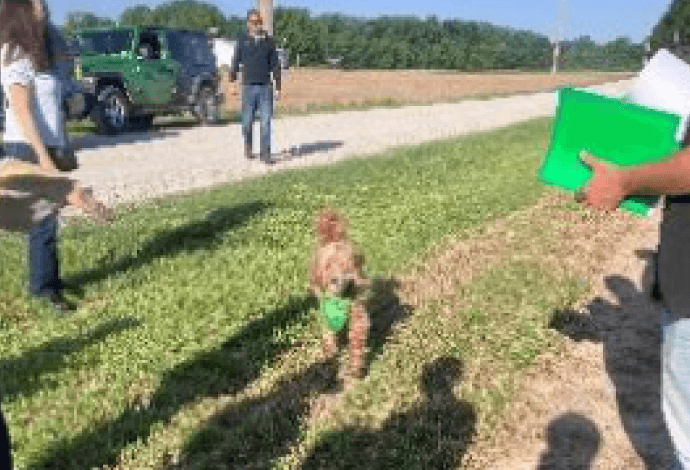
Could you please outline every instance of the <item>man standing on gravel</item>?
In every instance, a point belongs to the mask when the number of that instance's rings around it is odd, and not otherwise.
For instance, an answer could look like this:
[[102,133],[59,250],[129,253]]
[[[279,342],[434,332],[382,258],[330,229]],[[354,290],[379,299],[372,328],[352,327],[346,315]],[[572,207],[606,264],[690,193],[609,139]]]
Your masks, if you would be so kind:
[[664,418],[678,458],[672,470],[690,470],[690,234],[690,147],[686,147],[674,156],[661,162],[634,168],[619,168],[586,154],[582,156],[583,161],[593,169],[593,176],[586,189],[575,198],[593,208],[613,212],[625,197],[636,195],[665,195],[666,199],[660,231],[658,275],[663,307],[660,317],[662,348],[661,354],[662,358],[661,396]]
[[258,11],[254,9],[248,12],[247,19],[247,35],[238,37],[230,77],[231,83],[236,80],[240,64],[243,64],[242,89],[242,130],[245,140],[245,153],[247,158],[253,158],[252,147],[252,126],[257,107],[261,116],[261,138],[260,159],[266,163],[270,164],[275,162],[271,158],[271,134],[270,129],[273,110],[273,89],[271,75],[276,85],[276,100],[280,100],[281,76],[281,70],[278,55],[272,39],[262,28],[263,21]]

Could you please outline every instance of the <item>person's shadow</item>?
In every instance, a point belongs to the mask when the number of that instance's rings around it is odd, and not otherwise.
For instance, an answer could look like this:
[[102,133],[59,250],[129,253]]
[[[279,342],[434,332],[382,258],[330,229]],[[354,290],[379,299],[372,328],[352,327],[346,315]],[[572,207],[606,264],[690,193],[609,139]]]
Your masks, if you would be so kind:
[[379,430],[356,427],[349,427],[326,435],[307,458],[302,468],[312,470],[336,469],[450,469],[458,466],[476,431],[477,416],[472,406],[466,401],[457,399],[453,392],[453,387],[462,374],[462,360],[450,357],[443,357],[426,364],[421,379],[425,399],[408,411],[397,413],[389,417]]
[[271,206],[264,202],[250,202],[234,206],[215,210],[209,213],[202,219],[160,234],[148,242],[138,250],[136,256],[127,256],[115,261],[111,256],[105,256],[95,263],[98,267],[80,272],[64,278],[64,283],[78,294],[83,293],[81,287],[85,284],[98,282],[110,276],[142,267],[159,257],[171,257],[180,253],[212,248],[221,242],[228,231],[245,223]]
[[[643,459],[648,468],[662,470],[670,467],[675,460],[673,445],[665,425],[661,407],[661,342],[659,326],[659,316],[660,306],[651,302],[647,283],[641,292],[630,279],[611,275],[605,279],[606,286],[618,299],[619,307],[597,296],[588,306],[589,315],[584,315],[571,309],[555,310],[552,315],[550,326],[576,341],[587,340],[603,343],[607,374],[614,388],[624,429],[639,456]],[[637,250],[638,257],[650,260],[652,252],[645,250]],[[650,279],[653,265],[648,263],[643,279]]]
[[299,325],[305,325],[309,320],[309,313],[317,306],[310,297],[288,298],[286,305],[271,312],[257,312],[254,319],[249,322],[220,346],[210,351],[199,352],[197,356],[172,368],[162,376],[158,389],[151,396],[140,398],[139,403],[129,404],[119,416],[109,417],[93,423],[75,437],[64,437],[45,449],[44,453],[27,467],[39,469],[82,469],[114,465],[121,450],[138,441],[145,442],[157,424],[168,423],[184,406],[204,397],[216,397],[220,395],[235,395],[260,376],[265,368],[271,365],[282,354],[298,345],[292,344],[291,340],[274,333]]
[[194,467],[200,468],[232,468],[237,469],[262,468],[269,469],[276,458],[289,454],[291,445],[299,438],[303,420],[308,416],[310,402],[316,395],[337,390],[337,361],[332,361],[314,363],[302,372],[283,378],[265,395],[233,405],[211,418],[185,445],[178,462],[166,464],[168,470]]
[[549,425],[547,431],[548,449],[542,454],[536,470],[587,470],[591,468],[595,457],[601,445],[601,436],[595,424],[587,418],[577,413],[566,413],[553,420]]
[[295,152],[290,156],[294,157],[298,157],[307,156],[319,152],[326,152],[330,150],[342,147],[345,143],[342,141],[333,141],[328,140],[324,141],[317,141],[310,143],[300,144]]
[[365,362],[365,368],[368,370],[372,363],[381,353],[386,343],[390,338],[396,326],[412,314],[412,306],[402,303],[396,291],[400,286],[400,281],[393,277],[374,277],[372,280],[371,295],[366,307],[370,317],[370,325],[367,356]]
[[69,338],[58,338],[44,343],[23,353],[17,357],[7,357],[0,360],[0,395],[6,400],[14,400],[20,397],[27,398],[40,391],[58,386],[57,381],[50,376],[64,367],[68,367],[67,360],[70,356],[89,346],[104,340],[109,336],[118,334],[126,330],[140,326],[142,321],[134,318],[123,318],[106,321],[89,332]]

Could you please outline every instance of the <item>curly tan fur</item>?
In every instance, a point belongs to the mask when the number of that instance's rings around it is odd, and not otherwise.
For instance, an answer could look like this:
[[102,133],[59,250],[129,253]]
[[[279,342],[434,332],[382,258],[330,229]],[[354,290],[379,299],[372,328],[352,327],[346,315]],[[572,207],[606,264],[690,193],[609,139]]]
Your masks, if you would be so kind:
[[[364,359],[370,324],[366,307],[358,295],[369,286],[369,281],[363,272],[364,257],[348,238],[344,217],[330,209],[322,209],[315,219],[316,248],[309,268],[310,274],[310,291],[320,299],[327,295],[347,297],[351,300],[348,337],[349,347],[349,361],[347,376],[353,378],[361,378],[364,367]],[[326,360],[333,358],[338,352],[338,336],[328,329],[324,334],[322,342],[323,355]]]

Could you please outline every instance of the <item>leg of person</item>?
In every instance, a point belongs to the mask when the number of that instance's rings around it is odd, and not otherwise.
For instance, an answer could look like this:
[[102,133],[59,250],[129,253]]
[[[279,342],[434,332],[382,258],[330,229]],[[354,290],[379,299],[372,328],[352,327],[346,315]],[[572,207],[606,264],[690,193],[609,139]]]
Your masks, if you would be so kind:
[[257,105],[257,99],[254,85],[243,85],[242,102],[242,127],[245,140],[245,153],[248,158],[253,158],[252,152],[253,134],[253,123]]
[[62,284],[59,274],[59,266],[57,248],[57,235],[58,223],[56,214],[52,214],[45,217],[29,230],[29,266],[30,288],[31,293],[37,296],[46,298],[60,311],[71,310],[75,307],[67,303],[62,296]]
[[677,457],[676,468],[680,470],[690,470],[690,318],[680,318],[668,309],[663,309],[661,316],[662,340],[662,406],[664,417],[669,434],[674,444]]
[[271,158],[271,122],[273,110],[273,99],[272,86],[270,85],[262,85],[260,88],[260,103],[261,125],[261,159],[268,162]]
[[4,415],[0,409],[0,468],[7,469],[13,469],[11,447],[11,439]]
[[29,260],[30,290],[32,294],[40,296],[46,296],[59,293],[61,286],[59,275],[59,268],[57,252],[57,217],[54,213],[48,216],[43,217],[41,221],[32,227],[29,232]]

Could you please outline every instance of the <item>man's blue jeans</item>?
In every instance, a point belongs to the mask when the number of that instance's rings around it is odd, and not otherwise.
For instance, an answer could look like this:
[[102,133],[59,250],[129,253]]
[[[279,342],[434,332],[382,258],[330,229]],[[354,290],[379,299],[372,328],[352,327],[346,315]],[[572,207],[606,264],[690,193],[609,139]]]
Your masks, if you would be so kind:
[[673,470],[690,470],[690,318],[679,318],[669,310],[665,309],[661,311],[662,349],[662,408],[668,431],[674,444],[678,460],[677,467]]
[[250,85],[244,85],[243,95],[242,112],[242,127],[246,145],[252,146],[253,140],[252,126],[257,109],[261,116],[261,130],[260,153],[262,157],[270,158],[271,130],[270,128],[273,111],[273,106],[272,85]]

